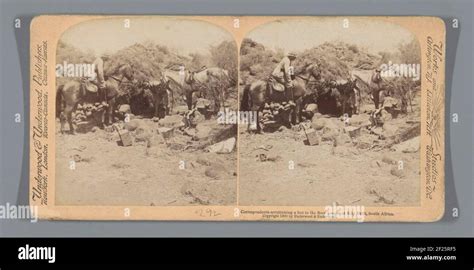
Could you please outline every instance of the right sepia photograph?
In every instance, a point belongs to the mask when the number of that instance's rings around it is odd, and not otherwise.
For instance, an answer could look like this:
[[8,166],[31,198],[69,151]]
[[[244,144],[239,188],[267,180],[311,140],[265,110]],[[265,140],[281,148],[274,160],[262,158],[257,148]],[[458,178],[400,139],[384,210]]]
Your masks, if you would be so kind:
[[240,206],[324,206],[328,205],[403,206],[420,206],[421,197],[420,182],[421,80],[421,49],[416,35],[400,25],[375,18],[352,18],[346,21],[340,17],[301,17],[276,20],[260,25],[247,33],[240,46],[240,68],[239,87],[240,111],[254,112],[257,117],[254,123],[239,125],[239,180],[238,197]]

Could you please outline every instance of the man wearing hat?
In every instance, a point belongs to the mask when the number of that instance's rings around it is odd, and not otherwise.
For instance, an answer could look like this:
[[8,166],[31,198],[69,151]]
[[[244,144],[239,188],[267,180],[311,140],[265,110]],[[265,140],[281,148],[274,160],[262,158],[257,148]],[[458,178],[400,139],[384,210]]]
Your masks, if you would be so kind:
[[285,91],[289,94],[288,98],[292,103],[293,99],[293,82],[291,77],[293,74],[292,66],[293,62],[296,58],[297,57],[295,53],[291,52],[290,52],[280,61],[271,74],[273,79],[278,82],[284,85],[287,91]]

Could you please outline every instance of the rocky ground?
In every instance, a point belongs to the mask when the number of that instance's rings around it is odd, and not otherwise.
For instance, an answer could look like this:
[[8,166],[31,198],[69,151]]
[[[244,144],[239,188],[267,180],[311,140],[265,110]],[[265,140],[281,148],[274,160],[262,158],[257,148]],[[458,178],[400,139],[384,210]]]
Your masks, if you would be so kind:
[[408,113],[401,113],[396,100],[388,98],[383,109],[374,113],[373,104],[365,103],[361,109],[361,113],[350,118],[328,116],[315,113],[312,119],[290,129],[282,126],[273,132],[254,134],[247,132],[246,126],[240,126],[237,146],[237,125],[219,125],[215,116],[210,116],[201,110],[190,111],[182,107],[176,108],[174,114],[163,119],[150,119],[135,117],[116,123],[117,129],[79,126],[77,135],[58,134],[56,138],[56,204],[64,205],[235,205],[239,195],[239,205],[315,205],[348,204],[370,206],[413,206],[419,204],[420,154],[420,104],[418,95]]
[[[282,127],[276,132],[260,134],[249,134],[244,126],[240,126],[239,146],[240,152],[239,199],[240,205],[331,205],[335,203],[343,205],[386,206],[409,206],[419,204],[420,196],[420,155],[419,151],[420,119],[419,97],[412,103],[414,110],[404,114],[397,110],[396,100],[388,98],[384,109],[373,115],[373,104],[365,104],[361,110],[361,114],[348,118],[337,118],[316,113],[314,117],[293,129]],[[312,133],[312,145],[308,144],[306,133]]]
[[236,125],[218,125],[214,115],[209,120],[197,111],[186,117],[185,110],[178,109],[177,113],[160,120],[135,117],[116,123],[117,129],[111,128],[101,129],[94,127],[79,127],[79,131],[76,135],[65,134],[56,136],[56,205],[141,205],[145,206],[162,205],[231,205],[236,203],[237,159],[235,147]]

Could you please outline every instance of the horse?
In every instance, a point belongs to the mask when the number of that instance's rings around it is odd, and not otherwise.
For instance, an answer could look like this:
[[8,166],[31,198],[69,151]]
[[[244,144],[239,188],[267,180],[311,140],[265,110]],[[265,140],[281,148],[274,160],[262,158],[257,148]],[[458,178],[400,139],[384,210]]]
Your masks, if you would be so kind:
[[160,81],[147,81],[142,83],[143,89],[144,87],[144,92],[149,91],[151,92],[153,101],[153,117],[164,118],[165,116],[170,114],[169,97],[169,92],[168,92],[170,80],[166,81],[162,80]]
[[58,86],[56,94],[56,115],[60,118],[61,128],[61,133],[64,133],[64,126],[66,121],[68,121],[70,134],[74,134],[74,129],[72,121],[72,112],[76,110],[78,104],[86,101],[95,102],[105,100],[108,106],[101,118],[101,126],[112,124],[114,117],[116,98],[118,95],[118,89],[125,77],[131,83],[133,80],[133,70],[131,66],[125,63],[124,65],[118,66],[116,70],[107,77],[104,89],[100,89],[95,93],[91,93],[86,90],[85,82],[76,80],[69,81],[62,85]]
[[220,108],[225,106],[225,101],[227,97],[226,89],[231,85],[236,84],[232,80],[227,70],[217,67],[210,67],[197,72],[192,73],[192,76],[190,76],[190,81],[191,85],[196,84],[198,88],[208,90],[204,92],[213,99],[215,103],[215,110],[219,111]]
[[378,84],[372,81],[372,77],[375,71],[373,70],[355,70],[351,71],[353,79],[358,87],[363,86],[368,89],[371,95],[371,99],[374,103],[376,109],[378,109],[379,105],[383,106],[385,96],[390,94],[390,89],[389,84],[384,80]]
[[[171,93],[177,92],[184,97],[189,110],[191,110],[193,106],[193,95],[197,92],[199,97],[204,93],[211,95],[215,102],[217,111],[222,103],[223,106],[226,94],[225,91],[227,85],[233,83],[229,76],[228,71],[218,67],[212,67],[210,68],[205,68],[199,71],[192,71],[185,69],[167,69],[162,73],[163,80],[167,83],[168,89]],[[172,98],[172,103],[174,102],[174,98]]]
[[258,112],[262,110],[266,102],[282,102],[291,99],[295,104],[295,106],[291,113],[291,124],[297,124],[302,120],[303,98],[312,93],[306,90],[311,78],[318,80],[321,78],[321,73],[319,68],[315,63],[310,63],[303,66],[299,72],[295,72],[292,91],[293,96],[289,98],[289,88],[282,92],[271,91],[271,83],[268,81],[258,80],[246,85],[243,91],[240,108],[241,111],[257,111],[257,131],[260,131]]
[[356,83],[355,79],[348,78],[348,81],[337,81],[336,87],[339,92],[342,105],[342,114],[347,114],[350,118],[354,114],[359,113],[359,109],[360,91]]

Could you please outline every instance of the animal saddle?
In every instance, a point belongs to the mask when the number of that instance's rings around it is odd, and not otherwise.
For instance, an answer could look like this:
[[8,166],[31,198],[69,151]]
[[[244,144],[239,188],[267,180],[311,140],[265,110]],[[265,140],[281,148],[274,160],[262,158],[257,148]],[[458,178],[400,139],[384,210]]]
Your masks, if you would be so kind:
[[281,83],[276,80],[271,76],[270,77],[268,81],[269,85],[270,86],[272,91],[280,92],[284,92],[285,90],[285,85]]
[[87,80],[85,80],[83,84],[83,86],[87,92],[96,93],[98,92],[98,86],[92,82]]
[[144,86],[149,89],[152,90],[159,89],[158,87],[160,86],[162,82],[157,80],[151,80],[153,81],[148,81],[144,83]]

